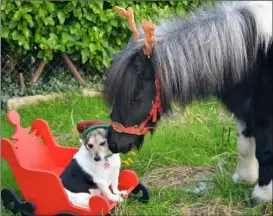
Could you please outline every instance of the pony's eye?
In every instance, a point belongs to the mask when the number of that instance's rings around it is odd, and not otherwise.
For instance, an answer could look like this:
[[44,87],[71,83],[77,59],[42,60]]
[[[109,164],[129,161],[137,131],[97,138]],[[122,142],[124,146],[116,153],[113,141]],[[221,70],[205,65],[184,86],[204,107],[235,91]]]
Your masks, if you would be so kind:
[[93,146],[92,144],[88,144],[88,146],[90,149],[94,147]]
[[101,143],[100,142],[100,146],[104,146],[106,143],[106,141],[105,141]]
[[137,103],[141,101],[141,97],[138,96],[133,98],[133,103]]
[[133,99],[133,103],[137,103],[141,101],[141,97],[140,94],[136,93],[138,94],[134,94]]

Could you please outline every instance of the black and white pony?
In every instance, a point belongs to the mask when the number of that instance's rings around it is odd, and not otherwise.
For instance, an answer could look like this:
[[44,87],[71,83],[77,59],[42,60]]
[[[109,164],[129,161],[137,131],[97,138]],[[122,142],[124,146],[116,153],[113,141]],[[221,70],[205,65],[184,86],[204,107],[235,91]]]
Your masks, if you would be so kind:
[[[133,148],[139,148],[144,141],[144,134],[124,132],[119,128],[137,128],[150,114],[157,92],[155,81],[157,75],[161,85],[160,94],[160,100],[162,107],[162,113],[158,113],[157,122],[161,115],[170,112],[172,102],[179,102],[183,107],[197,99],[202,99],[211,95],[215,96],[225,104],[229,111],[235,114],[238,128],[238,150],[239,154],[237,168],[232,177],[233,181],[242,180],[253,183],[259,180],[252,193],[253,200],[260,202],[272,202],[273,151],[272,147],[273,131],[273,63],[272,28],[272,1],[262,2],[241,2],[224,3],[217,7],[197,11],[186,20],[176,17],[163,21],[155,27],[155,42],[150,59],[141,51],[144,46],[144,34],[142,29],[138,29],[140,36],[140,40],[130,40],[126,48],[116,54],[111,65],[106,74],[104,94],[107,102],[113,108],[110,115],[111,121],[120,123],[118,131],[113,123],[109,130],[109,145],[112,152],[126,153]],[[156,126],[156,122],[150,118],[146,126],[151,129]]]

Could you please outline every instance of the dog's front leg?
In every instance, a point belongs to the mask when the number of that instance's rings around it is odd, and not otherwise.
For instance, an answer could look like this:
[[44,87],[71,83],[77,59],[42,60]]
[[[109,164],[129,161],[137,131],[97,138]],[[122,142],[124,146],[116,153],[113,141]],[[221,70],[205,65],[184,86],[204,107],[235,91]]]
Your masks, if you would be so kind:
[[114,194],[121,195],[126,195],[128,194],[126,190],[123,190],[119,191],[118,188],[119,170],[115,170],[117,171],[113,172],[113,174],[111,186]]
[[108,199],[113,202],[122,202],[123,200],[123,199],[120,195],[114,194],[113,194],[109,188],[109,187],[107,184],[103,183],[97,183],[98,186],[102,192],[103,195]]

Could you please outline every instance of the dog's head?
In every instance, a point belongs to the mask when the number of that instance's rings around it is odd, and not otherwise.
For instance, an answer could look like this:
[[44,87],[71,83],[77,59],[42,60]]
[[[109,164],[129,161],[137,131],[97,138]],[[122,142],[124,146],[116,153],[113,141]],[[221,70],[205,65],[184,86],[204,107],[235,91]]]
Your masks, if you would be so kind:
[[103,128],[99,128],[89,132],[86,137],[82,138],[81,137],[81,142],[85,147],[88,151],[93,159],[97,162],[98,162],[104,159],[107,155],[111,155],[112,153],[109,149],[107,141],[107,129]]

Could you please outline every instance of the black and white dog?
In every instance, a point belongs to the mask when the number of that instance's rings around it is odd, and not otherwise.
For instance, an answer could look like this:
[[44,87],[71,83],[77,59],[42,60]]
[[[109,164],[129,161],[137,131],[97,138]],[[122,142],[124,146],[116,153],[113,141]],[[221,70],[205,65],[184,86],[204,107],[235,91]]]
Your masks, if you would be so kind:
[[[107,140],[107,128],[97,128],[89,132],[86,137],[80,139],[81,145],[80,149],[74,156],[70,163],[64,170],[60,177],[63,185],[67,194],[68,198],[72,204],[80,207],[89,208],[89,199],[93,196],[102,194],[111,201],[116,202],[122,202],[123,200],[122,195],[127,194],[127,191],[118,191],[118,180],[121,163],[119,154],[114,154],[109,150]],[[112,191],[109,188],[111,185]]]

